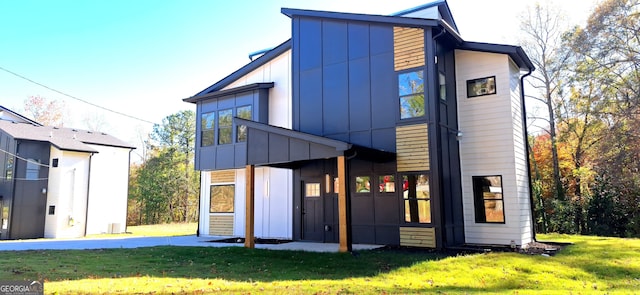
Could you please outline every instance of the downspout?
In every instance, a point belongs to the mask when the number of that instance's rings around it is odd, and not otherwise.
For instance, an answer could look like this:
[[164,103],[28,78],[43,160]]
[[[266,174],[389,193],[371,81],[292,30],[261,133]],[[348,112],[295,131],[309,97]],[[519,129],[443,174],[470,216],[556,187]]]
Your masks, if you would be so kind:
[[524,78],[532,74],[533,70],[529,68],[527,73],[520,78],[521,101],[522,107],[522,114],[523,132],[525,143],[525,150],[527,170],[528,183],[529,191],[530,207],[531,215],[531,223],[532,239],[535,243],[536,240],[535,223],[535,216],[534,203],[533,190],[532,179],[530,169],[530,162],[528,134],[526,119],[525,95],[524,90]]
[[89,153],[89,164],[87,176],[87,191],[86,198],[87,202],[86,202],[84,226],[84,230],[83,237],[86,237],[87,233],[87,226],[89,218],[89,214],[88,216],[89,210],[90,191],[91,175],[91,166],[93,153]]

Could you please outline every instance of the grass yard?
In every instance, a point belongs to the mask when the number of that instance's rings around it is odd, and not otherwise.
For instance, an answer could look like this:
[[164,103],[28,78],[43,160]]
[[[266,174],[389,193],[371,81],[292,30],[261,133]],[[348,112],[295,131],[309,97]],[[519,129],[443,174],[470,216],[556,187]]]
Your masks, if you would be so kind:
[[195,235],[197,230],[197,223],[179,223],[163,224],[151,225],[129,226],[128,225],[126,229],[127,233],[121,234],[102,234],[88,235],[87,237],[91,238],[107,236],[170,236],[191,235]]
[[211,293],[248,294],[398,294],[425,293],[452,294],[632,294],[640,292],[640,239],[628,239],[558,235],[540,235],[539,240],[574,242],[552,258],[512,253],[495,253],[452,256],[413,250],[377,250],[359,252],[357,256],[346,253],[314,253],[249,249],[237,247],[219,248],[189,247],[159,247],[132,249],[0,252],[0,281],[45,279],[45,293],[74,294],[80,293],[137,294],[144,293],[207,294]]

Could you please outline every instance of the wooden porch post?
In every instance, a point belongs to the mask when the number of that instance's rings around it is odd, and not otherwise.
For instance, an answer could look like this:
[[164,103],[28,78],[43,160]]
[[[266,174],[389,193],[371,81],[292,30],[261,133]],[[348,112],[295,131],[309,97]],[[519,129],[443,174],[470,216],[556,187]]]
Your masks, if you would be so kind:
[[344,156],[338,156],[337,160],[339,188],[338,195],[339,224],[339,252],[348,252],[352,251],[350,219],[350,215],[347,196],[347,176],[346,157]]
[[254,176],[255,169],[255,165],[247,165],[245,171],[246,188],[245,219],[245,239],[244,246],[247,248],[255,248],[254,233],[254,200],[255,174]]

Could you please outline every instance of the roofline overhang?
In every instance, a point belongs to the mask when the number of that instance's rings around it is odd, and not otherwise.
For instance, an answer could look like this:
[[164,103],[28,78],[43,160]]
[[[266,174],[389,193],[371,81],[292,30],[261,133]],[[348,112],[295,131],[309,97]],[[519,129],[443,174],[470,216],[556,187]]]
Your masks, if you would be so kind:
[[464,42],[458,46],[457,49],[464,50],[506,54],[522,69],[529,71],[534,71],[535,67],[532,62],[524,51],[520,46],[497,44],[474,42]]
[[413,13],[422,10],[434,7],[438,7],[439,13],[452,20],[451,26],[456,32],[458,31],[457,26],[451,12],[449,7],[445,0],[438,0],[428,3],[415,7],[407,9],[391,14],[391,16],[401,16]]
[[282,8],[281,12],[291,18],[295,16],[318,18],[345,20],[382,23],[407,26],[417,26],[421,27],[426,26],[430,26],[434,27],[439,24],[438,20],[411,18],[394,16],[359,14],[354,13],[332,12],[326,11],[306,10],[300,9]]
[[183,99],[183,101],[191,103],[196,103],[200,101],[219,98],[248,92],[256,90],[273,88],[275,84],[272,82],[267,82],[265,83],[255,83],[234,88],[217,91],[210,93],[206,94]]
[[97,143],[86,141],[79,141],[85,144],[92,145],[94,145],[108,147],[123,148],[132,150],[137,149],[137,148],[133,146],[117,145],[111,144]]
[[[239,69],[229,75],[203,90],[194,95],[189,99],[194,98],[210,93],[220,90],[241,78],[256,69],[262,66],[287,51],[291,49],[291,38],[272,49],[262,55]],[[182,101],[191,102],[186,99],[183,99]]]
[[250,128],[259,130],[284,136],[298,139],[314,143],[332,147],[336,149],[336,151],[346,151],[352,148],[352,144],[337,140],[302,132],[275,126],[235,117],[233,120],[236,125],[244,125]]

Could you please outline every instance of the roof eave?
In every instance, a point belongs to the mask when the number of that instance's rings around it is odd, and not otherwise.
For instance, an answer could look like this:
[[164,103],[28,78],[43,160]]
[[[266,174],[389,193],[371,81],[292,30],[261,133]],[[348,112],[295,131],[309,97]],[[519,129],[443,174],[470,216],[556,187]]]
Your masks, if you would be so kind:
[[307,10],[286,8],[282,8],[280,12],[292,18],[296,16],[320,18],[368,22],[386,23],[389,24],[409,26],[438,26],[438,20],[426,19],[411,18],[395,16],[373,15],[349,13],[323,11]]
[[264,83],[255,83],[234,88],[217,91],[198,96],[195,96],[188,98],[183,99],[183,101],[191,103],[196,103],[203,100],[212,99],[248,92],[256,90],[273,88],[275,84],[272,82],[268,82]]
[[464,42],[457,48],[464,50],[476,51],[494,53],[500,53],[509,55],[512,60],[522,69],[533,71],[535,70],[535,67],[523,49],[519,46],[499,44],[495,44],[475,42]]

